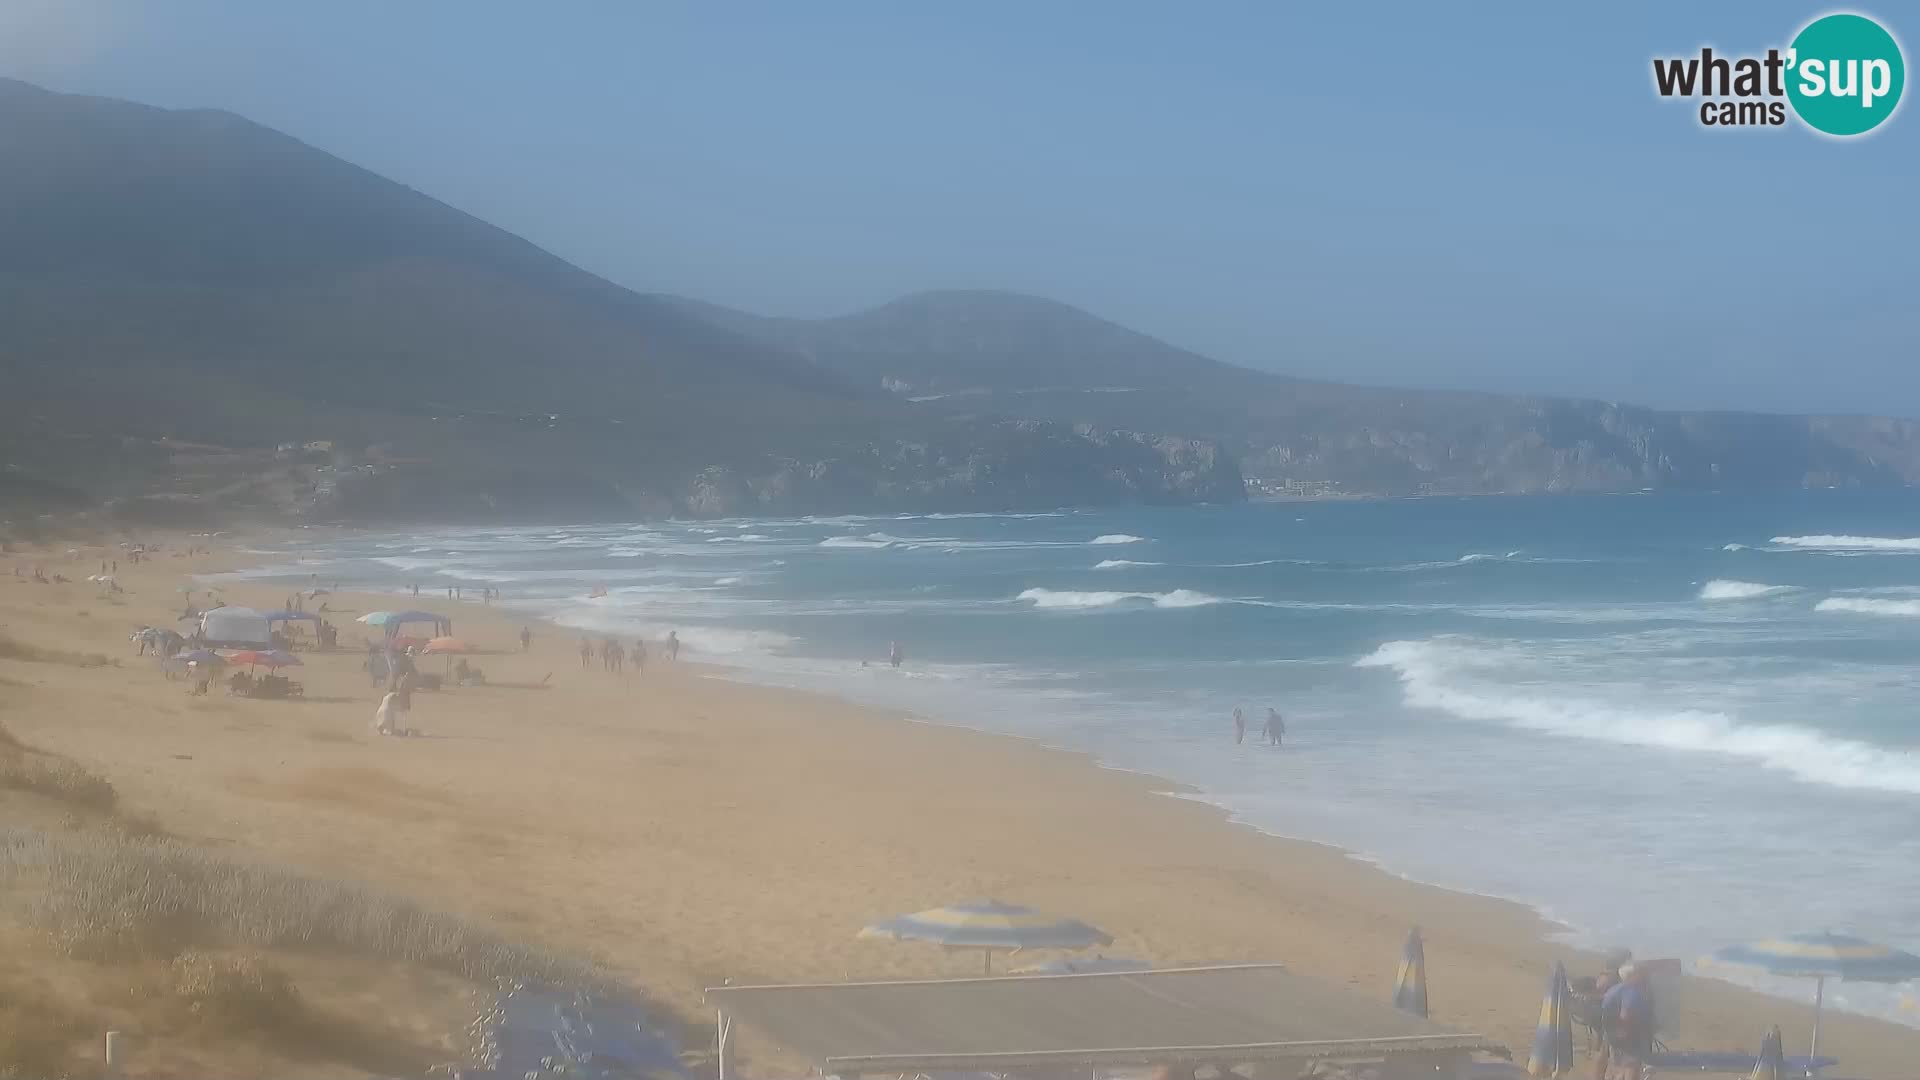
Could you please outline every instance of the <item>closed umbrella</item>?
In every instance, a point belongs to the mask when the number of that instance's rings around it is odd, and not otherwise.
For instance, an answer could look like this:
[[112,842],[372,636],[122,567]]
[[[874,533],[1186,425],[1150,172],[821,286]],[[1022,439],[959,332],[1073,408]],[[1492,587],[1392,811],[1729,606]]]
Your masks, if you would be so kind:
[[983,951],[985,972],[991,973],[991,953],[996,950],[1014,951],[1032,948],[1076,949],[1111,944],[1111,936],[1079,920],[1047,915],[1028,908],[992,900],[979,900],[937,908],[901,916],[864,928],[859,937],[924,941],[952,948],[977,948]]
[[1756,1063],[1748,1080],[1788,1080],[1789,1076],[1784,1058],[1782,1034],[1778,1026],[1774,1026],[1764,1036]]
[[1571,1007],[1571,989],[1563,964],[1556,962],[1542,1005],[1532,1048],[1527,1065],[1527,1075],[1536,1078],[1556,1078],[1571,1074],[1575,1068]]
[[1816,978],[1816,989],[1812,1037],[1809,1056],[1817,1055],[1821,1014],[1824,1000],[1824,983],[1828,979],[1897,983],[1920,978],[1920,956],[1848,935],[1819,933],[1794,935],[1725,948],[1713,954],[1713,962],[1755,969],[1774,975]]
[[1418,927],[1411,930],[1406,941],[1393,995],[1393,1003],[1396,1008],[1424,1018],[1430,1016],[1423,940]]

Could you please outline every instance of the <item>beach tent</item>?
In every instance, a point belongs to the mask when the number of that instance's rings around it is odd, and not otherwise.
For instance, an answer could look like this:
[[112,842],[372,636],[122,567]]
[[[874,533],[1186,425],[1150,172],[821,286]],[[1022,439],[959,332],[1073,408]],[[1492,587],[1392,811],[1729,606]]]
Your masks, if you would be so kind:
[[281,610],[264,613],[269,624],[299,621],[310,622],[317,629],[323,620],[319,614]]
[[234,606],[211,609],[203,614],[200,621],[200,634],[206,644],[230,647],[271,647],[271,637],[267,616],[253,609]]

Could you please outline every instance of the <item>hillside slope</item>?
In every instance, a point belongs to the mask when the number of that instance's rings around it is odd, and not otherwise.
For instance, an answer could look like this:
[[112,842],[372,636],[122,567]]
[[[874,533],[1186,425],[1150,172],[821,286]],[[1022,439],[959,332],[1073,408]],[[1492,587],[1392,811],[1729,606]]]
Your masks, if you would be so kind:
[[[849,509],[955,498],[986,506],[1154,497],[1178,501],[1240,493],[1228,459],[1206,477],[1157,453],[1155,439],[1091,439],[1067,430],[942,417],[818,367],[791,353],[691,316],[676,303],[618,288],[492,225],[231,113],[158,109],[0,80],[0,364],[11,391],[0,400],[1,446],[16,478],[0,494],[56,487],[107,496],[183,486],[176,443],[235,449],[238,474],[259,477],[258,451],[321,440],[337,447],[338,478],[294,477],[291,498],[327,496],[339,509],[397,514],[626,513],[698,503],[713,510]],[[712,491],[715,469],[740,501],[718,505]],[[977,458],[997,467],[968,481],[963,463]]]
[[1907,484],[1920,482],[1920,425],[1901,419],[1667,412],[1609,402],[1354,386],[1299,379],[1222,364],[1053,301],[1011,293],[970,291],[917,294],[849,316],[816,320],[766,318],[681,299],[682,311],[804,357],[851,380],[953,415],[985,414],[1166,432],[1220,441],[1240,458],[1247,475],[1274,488],[1291,482],[1328,483],[1349,491],[1393,494],[1426,491],[1466,493]]

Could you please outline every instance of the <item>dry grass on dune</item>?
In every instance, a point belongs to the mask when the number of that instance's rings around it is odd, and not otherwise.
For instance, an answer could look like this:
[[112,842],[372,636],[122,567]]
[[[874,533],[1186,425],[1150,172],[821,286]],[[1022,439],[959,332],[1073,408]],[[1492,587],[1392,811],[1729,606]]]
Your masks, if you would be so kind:
[[69,650],[49,649],[24,642],[0,633],[0,659],[9,659],[29,662],[51,663],[82,667],[97,667],[115,665],[119,663],[102,653],[85,653]]
[[214,855],[169,840],[86,833],[56,835],[16,829],[0,833],[0,888],[26,886],[25,916],[67,956],[92,959],[177,955],[194,947],[285,948],[408,962],[478,981],[508,975],[575,985],[593,979],[585,965],[538,949],[508,943],[453,916],[429,911],[410,901],[354,885]]

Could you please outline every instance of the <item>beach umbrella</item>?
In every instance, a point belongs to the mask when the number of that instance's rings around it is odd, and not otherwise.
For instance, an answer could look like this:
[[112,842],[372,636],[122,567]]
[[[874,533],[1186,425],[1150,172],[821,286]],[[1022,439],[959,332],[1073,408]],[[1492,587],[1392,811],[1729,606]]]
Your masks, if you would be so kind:
[[1393,994],[1393,1003],[1396,1008],[1423,1018],[1429,1017],[1429,1009],[1424,944],[1419,930],[1416,926],[1410,932],[1406,940]]
[[905,915],[866,927],[859,937],[922,941],[957,949],[977,948],[983,951],[984,970],[990,974],[993,950],[1015,951],[1031,948],[1075,949],[1111,944],[1111,937],[1098,929],[1078,920],[1048,915],[1023,907],[988,899],[966,902]]
[[1756,1063],[1748,1080],[1788,1080],[1789,1075],[1784,1058],[1782,1034],[1778,1026],[1774,1026],[1764,1036]]
[[1824,999],[1824,984],[1827,979],[1896,983],[1920,978],[1920,956],[1852,936],[1829,933],[1793,935],[1725,948],[1712,955],[1711,962],[1760,970],[1772,975],[1815,978],[1816,984],[1812,1037],[1809,1056],[1817,1056],[1820,1022]]
[[250,670],[256,666],[264,666],[274,670],[280,667],[301,665],[302,661],[290,654],[280,650],[235,650],[224,654],[227,661],[234,664],[246,664]]
[[1537,1078],[1556,1078],[1571,1074],[1575,1068],[1571,1005],[1571,989],[1563,963],[1556,962],[1541,1008],[1532,1049],[1527,1064],[1527,1075]]
[[383,627],[399,613],[387,611],[372,611],[358,617],[356,621],[370,626]]

